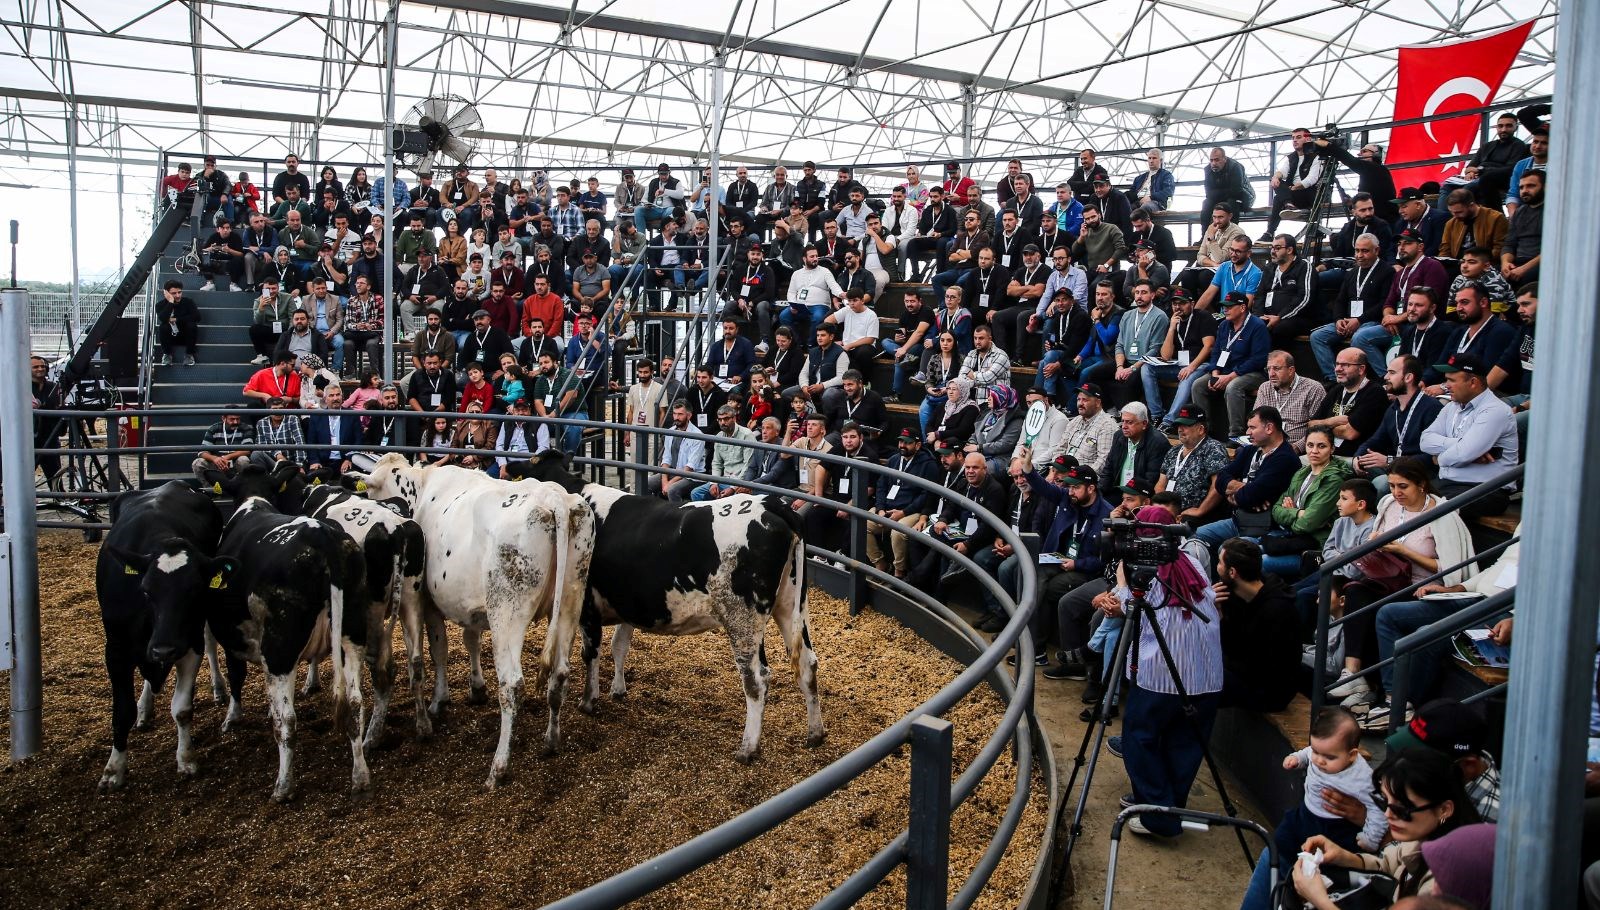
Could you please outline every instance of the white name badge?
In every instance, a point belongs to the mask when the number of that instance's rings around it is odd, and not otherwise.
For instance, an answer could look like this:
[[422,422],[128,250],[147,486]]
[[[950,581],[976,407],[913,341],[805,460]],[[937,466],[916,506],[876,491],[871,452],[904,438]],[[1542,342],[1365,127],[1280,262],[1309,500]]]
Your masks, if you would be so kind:
[[799,481],[801,485],[805,485],[809,483],[809,468],[803,464],[799,469]]
[[478,362],[483,362],[486,358],[486,352],[481,348],[476,354],[475,360]]
[[696,414],[696,425],[699,427],[704,427],[708,426],[708,415],[704,413]]
[[986,293],[978,294],[978,303],[979,307],[985,309],[989,308],[990,295]]
[[380,444],[381,447],[388,447],[390,443],[390,437],[386,435],[381,437]]
[[1008,254],[1006,255],[1002,255],[1000,264],[1004,267],[1009,268],[1011,265],[1011,261],[1012,257]]
[[727,378],[729,369],[728,365],[725,363],[718,367],[718,374],[719,378]]
[[849,478],[841,478],[838,483],[838,494],[845,495],[849,494],[851,486],[851,482]]
[[975,534],[978,527],[978,522],[976,517],[969,517],[965,520],[964,527],[964,533],[968,536]]
[[1064,555],[1069,559],[1075,559],[1078,553],[1079,547],[1077,540],[1075,539],[1069,543],[1064,552]]
[[1133,342],[1128,345],[1128,349],[1127,353],[1130,358],[1135,358],[1139,357],[1140,347],[1137,342]]
[[751,296],[751,287],[748,285],[742,285],[740,291],[740,296],[743,298],[747,298]]
[[802,302],[808,300],[811,289],[810,287],[800,289],[799,294],[799,300]]
[[1275,292],[1273,291],[1268,291],[1263,300],[1263,310],[1272,310]]
[[431,395],[430,396],[430,407],[438,407],[442,406],[442,394],[436,393]]
[[1354,318],[1359,319],[1362,315],[1366,306],[1363,301],[1359,299],[1352,299],[1349,303],[1349,318]]
[[553,394],[546,394],[543,398],[543,404],[547,409],[553,406]]
[[420,295],[420,289],[421,287],[420,282],[413,284],[411,293],[414,297]]
[[274,334],[281,334],[284,330],[284,324],[280,321],[276,321],[272,323]]
[[1226,368],[1230,358],[1231,353],[1225,350],[1218,354],[1217,362],[1216,365],[1218,369]]
[[1185,350],[1179,350],[1177,353],[1177,364],[1181,367],[1188,367],[1191,363],[1191,355],[1189,351]]
[[1521,368],[1525,371],[1530,372],[1534,370],[1534,361],[1532,360],[1525,359],[1520,361]]
[[888,499],[896,499],[900,494],[900,484],[896,481],[888,490],[886,495]]

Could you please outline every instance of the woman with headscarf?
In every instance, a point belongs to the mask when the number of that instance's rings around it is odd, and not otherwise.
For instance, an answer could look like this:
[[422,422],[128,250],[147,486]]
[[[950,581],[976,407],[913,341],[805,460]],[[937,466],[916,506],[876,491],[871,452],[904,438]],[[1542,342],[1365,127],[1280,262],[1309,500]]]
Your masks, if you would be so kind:
[[946,403],[940,416],[940,422],[927,433],[927,442],[931,447],[941,438],[968,439],[974,430],[980,411],[977,404],[971,397],[973,386],[972,381],[961,379],[952,379],[945,384]]
[[[466,416],[456,421],[449,446],[456,449],[474,449],[487,452],[494,450],[499,428],[494,422],[482,418],[485,409],[480,401],[472,401],[466,409]],[[492,456],[449,454],[440,459],[439,464],[457,464],[468,469],[486,469],[488,465],[496,463]]]
[[972,440],[986,460],[991,474],[997,476],[1006,471],[1012,453],[1021,437],[1025,412],[1017,407],[1019,399],[1015,390],[1007,384],[997,384],[989,389],[987,409],[978,420]]
[[921,181],[920,170],[914,165],[908,165],[906,169],[906,182],[903,186],[907,204],[913,206],[920,215],[929,199],[929,186]]
[[297,407],[307,409],[319,409],[324,407],[323,394],[329,384],[339,384],[340,380],[338,376],[326,368],[321,358],[314,354],[300,354],[296,365],[301,375],[299,401]]
[[[1223,681],[1220,620],[1205,563],[1181,548],[1176,559],[1160,567],[1143,596],[1148,607],[1137,619],[1138,638],[1129,649],[1127,670],[1137,667],[1133,684],[1125,688],[1123,734],[1110,740],[1111,751],[1123,758],[1136,803],[1184,808],[1217,713]],[[1118,563],[1115,587],[1096,603],[1109,618],[1126,617],[1134,601],[1124,564]],[[1132,818],[1127,827],[1136,834],[1174,837],[1181,833],[1180,821],[1174,816],[1150,814]],[[1151,506],[1136,512],[1137,519],[1169,524],[1173,518],[1165,508]],[[1157,626],[1179,676],[1175,681],[1156,636]],[[1193,713],[1186,712],[1179,682]],[[1155,536],[1153,531],[1141,531],[1140,536]]]

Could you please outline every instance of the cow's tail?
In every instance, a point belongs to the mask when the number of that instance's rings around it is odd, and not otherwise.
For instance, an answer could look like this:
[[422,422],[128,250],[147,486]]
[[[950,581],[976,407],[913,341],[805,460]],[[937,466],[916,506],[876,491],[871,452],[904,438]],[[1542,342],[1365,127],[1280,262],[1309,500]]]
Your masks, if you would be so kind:
[[786,578],[781,586],[777,609],[790,611],[793,622],[779,626],[787,631],[785,645],[794,671],[799,675],[802,650],[802,644],[809,647],[811,642],[807,604],[806,566],[807,562],[804,537],[797,533],[792,538]]
[[[364,643],[357,650],[364,654],[368,632],[365,613],[369,599],[367,594],[365,554],[354,542],[341,535],[335,543],[336,556],[329,564],[329,597],[333,698],[333,723],[336,730],[345,731],[351,720],[349,713],[351,706],[346,696],[348,674],[356,674],[359,680],[360,657],[347,664],[346,631],[350,633],[352,640]],[[358,605],[355,611],[346,610],[349,603]],[[361,719],[358,715],[353,721],[359,726]]]
[[555,545],[552,551],[553,567],[549,576],[553,587],[550,612],[546,630],[546,640],[540,654],[540,683],[547,679],[555,665],[556,650],[563,645],[559,632],[562,617],[563,596],[567,581],[566,574],[572,569],[569,550],[571,530],[567,512],[571,511],[565,496],[551,497],[553,523],[555,527]]

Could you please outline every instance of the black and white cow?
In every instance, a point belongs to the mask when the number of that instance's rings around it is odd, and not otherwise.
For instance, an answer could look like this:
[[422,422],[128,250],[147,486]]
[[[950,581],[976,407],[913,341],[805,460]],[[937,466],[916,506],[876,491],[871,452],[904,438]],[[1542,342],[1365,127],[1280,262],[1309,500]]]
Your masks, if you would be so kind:
[[528,463],[526,474],[582,494],[596,514],[596,544],[581,621],[587,682],[581,709],[592,712],[598,693],[598,649],[602,625],[618,624],[613,640],[613,697],[625,695],[624,663],[633,628],[664,635],[689,635],[720,628],[728,635],[743,684],[747,707],[745,730],[734,758],[747,763],[758,754],[768,674],[763,638],[769,616],[777,623],[807,705],[808,748],[823,742],[824,730],[806,603],[803,527],[794,512],[775,496],[736,495],[709,502],[676,504],[595,484],[569,472],[560,454],[552,452]]
[[430,639],[437,614],[462,626],[464,644],[472,662],[471,681],[474,699],[481,697],[485,686],[480,660],[482,631],[491,632],[501,715],[500,737],[486,786],[493,789],[507,772],[513,727],[523,688],[522,649],[530,625],[539,618],[550,617],[540,665],[546,675],[549,712],[545,741],[547,753],[560,745],[559,713],[594,544],[595,517],[582,497],[551,484],[497,480],[480,471],[453,466],[416,467],[394,452],[380,458],[369,475],[346,474],[366,483],[375,499],[398,497],[408,503],[426,541],[425,574],[428,609]]
[[[367,574],[367,592],[369,597],[367,657],[374,688],[373,706],[364,741],[370,749],[382,732],[395,674],[391,629],[398,618],[408,654],[409,681],[415,695],[417,734],[424,739],[432,735],[432,726],[422,678],[422,659],[424,538],[420,525],[391,509],[337,486],[313,485],[304,490],[303,515],[337,524],[363,549]],[[444,696],[446,647],[441,622],[438,635],[430,641],[435,665],[435,713]]]
[[264,670],[270,712],[279,753],[279,769],[271,798],[281,802],[293,797],[293,752],[296,727],[294,680],[299,661],[332,649],[333,726],[349,740],[352,757],[352,791],[363,792],[371,785],[361,735],[362,700],[359,677],[368,638],[366,567],[363,550],[338,526],[309,517],[287,515],[274,508],[268,498],[281,488],[281,479],[254,465],[242,467],[233,490],[240,503],[224,526],[217,554],[230,562],[208,619],[196,608],[186,612],[186,626],[206,619],[228,657],[230,687],[237,706],[248,662]]
[[[198,770],[191,754],[192,697],[201,654],[206,650],[203,618],[208,604],[216,598],[229,561],[215,557],[223,521],[211,499],[176,480],[155,489],[124,493],[111,502],[110,514],[113,525],[99,553],[96,570],[97,593],[105,634],[105,658],[112,696],[112,751],[98,786],[103,793],[120,789],[126,781],[128,737],[131,728],[149,729],[155,694],[160,691],[169,672],[176,666],[177,675],[170,711],[178,729],[177,765],[180,775],[193,776]],[[136,667],[144,680],[144,690],[135,708],[133,674]],[[180,618],[193,609],[202,621],[180,625]]]

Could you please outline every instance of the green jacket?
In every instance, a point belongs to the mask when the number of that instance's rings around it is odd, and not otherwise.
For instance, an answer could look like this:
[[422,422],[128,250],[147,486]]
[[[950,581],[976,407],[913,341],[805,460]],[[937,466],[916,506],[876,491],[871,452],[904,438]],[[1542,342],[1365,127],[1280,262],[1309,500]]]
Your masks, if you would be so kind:
[[300,212],[303,225],[309,225],[314,211],[311,205],[303,200],[291,205],[287,199],[274,206],[270,215],[270,220],[273,227],[280,230],[287,226],[287,213],[292,210]]
[[400,232],[395,241],[396,257],[399,263],[406,265],[416,264],[418,251],[423,249],[437,253],[437,241],[431,231],[414,232],[408,229]]
[[[1275,526],[1297,534],[1310,534],[1320,543],[1325,540],[1337,515],[1338,488],[1353,476],[1351,468],[1342,460],[1335,458],[1316,477],[1298,509],[1284,506],[1281,499],[1271,509]],[[1292,477],[1284,496],[1295,497],[1311,471],[1309,465],[1303,465]]]
[[282,323],[286,332],[296,303],[295,298],[281,292],[277,296],[275,305],[269,306],[264,306],[264,298],[258,297],[252,302],[254,323],[264,325],[276,322]]
[[[282,228],[279,233],[279,245],[288,248],[293,259],[305,262],[311,262],[316,260],[321,246],[321,241],[315,229],[303,224],[297,234],[287,227]],[[297,246],[296,241],[304,240],[304,246]]]

